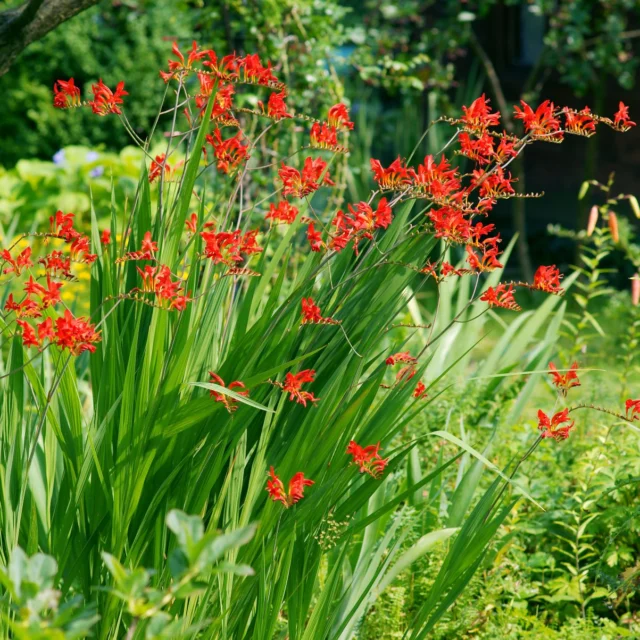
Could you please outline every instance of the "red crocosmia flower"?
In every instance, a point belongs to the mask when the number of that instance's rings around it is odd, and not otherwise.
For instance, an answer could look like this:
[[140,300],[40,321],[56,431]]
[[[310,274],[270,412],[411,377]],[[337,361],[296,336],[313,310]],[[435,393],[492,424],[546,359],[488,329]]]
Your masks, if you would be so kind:
[[94,95],[94,100],[88,102],[92,109],[93,113],[101,116],[105,116],[112,113],[120,115],[122,113],[118,105],[123,104],[122,97],[129,94],[124,89],[124,82],[119,82],[114,93],[103,83],[102,78],[97,85],[92,85],[92,91]]
[[383,168],[379,160],[373,159],[370,160],[371,169],[374,175],[374,179],[382,189],[388,190],[399,189],[411,183],[411,174],[400,157],[399,157],[386,168]]
[[567,373],[561,375],[557,370],[553,362],[549,362],[549,373],[553,378],[552,384],[565,396],[570,388],[576,387],[581,385],[577,373],[578,367],[578,363],[574,362]]
[[522,310],[516,301],[513,294],[514,290],[514,286],[512,285],[507,286],[501,283],[494,288],[489,286],[479,299],[488,303],[489,307],[498,307],[516,311]]
[[9,294],[5,303],[4,310],[9,313],[15,311],[17,315],[20,310],[20,304],[16,303],[14,299],[13,294]]
[[203,62],[204,66],[208,67],[213,74],[220,79],[229,80],[237,79],[238,75],[237,72],[240,58],[233,54],[225,56],[219,60],[214,50],[208,50],[204,52],[207,54],[208,59]]
[[565,107],[563,111],[565,118],[565,130],[569,133],[589,137],[595,133],[596,125],[595,120],[590,116],[591,112],[588,106],[581,111],[577,112]]
[[151,164],[148,176],[149,182],[152,183],[161,175],[164,168],[164,172],[167,177],[171,176],[170,175],[172,170],[171,166],[166,162],[166,158],[165,154],[160,154],[155,157]]
[[111,243],[111,231],[108,229],[106,229],[101,232],[100,239],[100,241],[103,246],[109,246]]
[[367,473],[374,478],[379,478],[382,474],[388,463],[388,459],[384,459],[379,455],[380,447],[380,443],[363,447],[357,444],[355,441],[351,440],[345,452],[353,457],[353,463],[359,467],[360,473]]
[[299,198],[302,198],[316,191],[320,186],[320,180],[323,175],[322,184],[329,186],[335,186],[335,183],[331,180],[328,172],[326,171],[327,163],[320,158],[313,159],[307,156],[301,173],[294,168],[283,163],[279,171],[279,177],[283,184],[283,196],[292,195]]
[[483,255],[479,258],[471,246],[467,245],[466,247],[467,255],[467,261],[473,271],[488,272],[498,268],[502,268],[503,266],[497,258],[499,254],[498,250],[494,247],[483,246]]
[[619,109],[614,116],[614,126],[618,129],[622,131],[627,131],[629,129],[637,124],[629,119],[629,107],[624,104],[623,102],[619,102]]
[[462,108],[464,115],[459,121],[463,126],[467,130],[480,133],[484,131],[489,127],[498,125],[500,120],[500,113],[497,112],[491,113],[489,105],[490,100],[485,97],[485,94],[483,94],[473,102],[469,107],[463,106]]
[[340,252],[349,242],[353,240],[355,253],[358,254],[358,242],[363,238],[372,239],[374,230],[380,228],[386,228],[392,223],[392,209],[388,205],[386,198],[380,198],[376,212],[367,202],[360,202],[355,207],[348,205],[350,215],[345,215],[342,210],[338,211],[332,223],[338,234],[333,236],[330,247]]
[[423,382],[418,382],[412,394],[414,398],[419,399],[426,397],[428,395],[426,391],[426,387]]
[[287,224],[290,224],[294,222],[299,212],[297,207],[293,206],[286,200],[281,200],[277,206],[271,203],[269,211],[265,217],[266,219],[270,219]]
[[444,238],[454,243],[466,243],[469,239],[471,231],[470,222],[459,209],[446,206],[440,208],[432,209],[428,212],[428,216],[434,225],[435,235],[438,238]]
[[423,194],[436,200],[441,200],[446,198],[456,191],[460,189],[461,184],[456,170],[450,168],[450,164],[443,155],[439,163],[436,163],[432,155],[427,155],[424,159],[424,163],[418,166],[417,171],[410,171],[413,178],[413,183],[418,191]]
[[[541,410],[538,411],[538,427],[541,432],[541,438],[553,438],[557,441],[565,440],[569,437],[569,433],[574,425],[574,421],[570,421],[568,414],[570,409],[566,408],[559,412],[555,413],[551,419]],[[566,423],[570,423],[564,426],[560,426]]]
[[76,86],[73,78],[70,78],[68,81],[58,80],[54,83],[54,98],[53,105],[57,108],[68,108],[81,106],[81,96],[80,89]]
[[354,127],[354,123],[349,120],[349,115],[347,107],[343,103],[338,103],[330,108],[328,112],[328,122],[330,126],[339,129],[348,129],[352,130]]
[[155,293],[161,307],[166,307],[166,302],[170,302],[177,296],[182,293],[181,283],[180,279],[175,281],[171,279],[171,269],[166,265],[160,265],[155,281]]
[[44,266],[45,272],[49,275],[69,278],[72,277],[70,269],[71,262],[69,258],[64,256],[61,251],[52,251],[51,253],[40,259],[38,262]]
[[25,294],[29,295],[40,295],[45,292],[45,288],[34,280],[32,275],[24,285]]
[[[210,382],[229,389],[242,396],[249,396],[249,391],[241,381],[233,381],[227,386],[219,375],[210,371]],[[216,401],[224,404],[228,412],[231,413],[238,408],[238,401],[230,396],[211,390],[210,393],[210,397],[213,397]]]
[[47,288],[43,288],[41,294],[42,304],[43,308],[54,306],[60,301],[60,290],[63,285],[63,283],[51,281],[49,276],[47,276]]
[[149,265],[146,265],[143,270],[136,266],[137,271],[141,275],[143,284],[142,291],[146,293],[154,293],[156,285],[155,275],[156,275],[157,268]]
[[97,259],[97,254],[90,253],[89,237],[80,235],[74,239],[70,246],[70,256],[71,260],[78,262],[89,264],[93,263]]
[[263,248],[258,245],[256,240],[259,229],[254,229],[256,230],[247,231],[242,237],[240,244],[240,253],[247,255],[252,255],[260,253],[263,251]]
[[315,370],[305,369],[296,374],[289,373],[286,374],[284,383],[273,382],[286,393],[289,393],[289,399],[298,403],[306,407],[308,401],[314,404],[319,400],[312,393],[302,390],[302,385],[313,381],[315,377]]
[[28,322],[21,320],[16,320],[17,324],[21,327],[22,331],[23,346],[28,348],[32,346],[39,346],[39,342],[37,338],[36,334],[33,328]]
[[4,274],[13,273],[18,276],[26,269],[33,266],[31,259],[32,250],[31,247],[27,247],[23,251],[19,253],[17,257],[13,259],[10,252],[5,249],[0,252],[0,258],[4,262],[10,265],[2,270]]
[[339,321],[329,317],[322,317],[320,309],[311,297],[307,298],[303,298],[301,303],[302,311],[302,317],[301,324],[339,324]]
[[312,486],[315,482],[305,477],[303,472],[296,473],[290,480],[289,485],[288,492],[285,491],[284,484],[276,474],[272,465],[269,472],[270,477],[267,481],[267,491],[274,502],[281,502],[286,509],[296,503],[304,497],[304,486]]
[[198,226],[198,215],[194,212],[189,216],[185,222],[185,225],[190,233],[195,234],[197,230]]
[[55,322],[56,327],[55,332],[55,342],[59,347],[68,349],[74,355],[78,355],[84,351],[95,352],[96,348],[95,343],[101,340],[99,333],[95,331],[95,327],[83,318],[76,318],[67,308],[63,316],[57,318]]
[[640,399],[635,400],[631,399],[627,399],[625,403],[626,415],[628,419],[633,420],[640,418]]
[[307,230],[307,236],[312,252],[319,252],[325,246],[320,232],[315,230],[313,223],[309,223]]
[[278,82],[277,78],[273,74],[271,68],[271,62],[267,62],[267,67],[263,66],[258,55],[259,54],[251,54],[237,60],[237,68],[243,72],[243,76],[244,82],[266,85],[274,84]]
[[231,266],[243,260],[240,254],[240,247],[242,239],[240,229],[233,232],[223,232],[217,233],[213,231],[204,231],[200,233],[205,243],[205,248],[204,255],[212,260],[214,264],[222,263]]
[[54,330],[53,321],[51,317],[48,317],[42,322],[37,325],[37,330],[39,341],[41,342],[46,339],[53,341],[55,335]]
[[287,107],[285,103],[285,99],[287,96],[286,90],[284,89],[279,92],[275,92],[271,94],[267,103],[266,110],[263,101],[258,101],[258,105],[264,115],[277,121],[278,121],[284,118],[291,118],[294,116],[287,111]]
[[462,276],[467,270],[459,270],[454,268],[451,264],[446,261],[443,261],[441,267],[441,278],[445,278],[450,275]]
[[526,132],[531,134],[531,138],[553,142],[561,142],[564,136],[560,130],[560,122],[554,113],[554,105],[551,101],[546,100],[539,105],[535,112],[525,101],[521,100],[522,110],[518,106],[514,106],[514,118],[519,119],[523,121]]
[[49,217],[51,233],[63,239],[67,242],[71,242],[72,240],[80,235],[73,227],[74,213],[64,213],[58,209],[54,216]]
[[231,173],[242,163],[248,158],[248,145],[242,145],[242,134],[238,133],[234,136],[226,140],[222,139],[221,133],[220,129],[216,128],[213,133],[206,136],[206,141],[211,144],[214,150],[214,155],[217,160],[217,168],[221,171],[227,174]]
[[390,356],[385,360],[385,364],[389,366],[393,366],[398,363],[417,364],[417,359],[411,355],[408,351],[405,352],[399,352],[394,354]]
[[508,137],[509,136],[505,133],[500,137],[500,142],[495,152],[494,158],[498,164],[502,164],[509,159],[517,156],[518,152],[516,148],[516,142]]
[[315,122],[312,126],[310,136],[311,146],[315,148],[336,150],[338,147],[338,142],[336,129],[324,123]]
[[563,290],[560,286],[560,282],[561,276],[559,271],[554,264],[550,266],[540,266],[535,273],[532,288],[554,294],[561,294]]
[[459,134],[460,150],[460,154],[476,162],[481,165],[488,164],[494,158],[494,141],[492,136],[488,132],[483,132],[478,138],[474,138],[465,132]]
[[472,174],[472,185],[479,188],[480,198],[506,198],[511,196],[515,193],[511,184],[517,180],[512,178],[510,173],[505,173],[503,168],[499,165],[489,173],[481,169],[474,170]]
[[197,41],[193,41],[186,63],[185,59],[176,42],[173,42],[172,49],[172,53],[176,56],[177,60],[168,60],[168,64],[169,72],[160,71],[160,75],[166,84],[171,78],[176,77],[182,73],[187,73],[192,70],[193,63],[207,56],[208,51],[203,51],[198,49]]

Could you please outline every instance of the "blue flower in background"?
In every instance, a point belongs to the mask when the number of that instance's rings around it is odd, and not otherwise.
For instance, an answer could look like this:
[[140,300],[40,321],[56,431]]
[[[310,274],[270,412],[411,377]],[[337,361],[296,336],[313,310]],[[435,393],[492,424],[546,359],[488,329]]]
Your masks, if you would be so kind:
[[54,154],[52,159],[54,163],[58,166],[62,166],[66,165],[66,160],[65,153],[64,149],[61,149]]
[[100,165],[94,168],[89,172],[89,176],[94,178],[102,176],[104,172],[104,167]]
[[85,160],[88,162],[92,162],[96,161],[99,157],[99,153],[95,151],[88,151],[86,155]]

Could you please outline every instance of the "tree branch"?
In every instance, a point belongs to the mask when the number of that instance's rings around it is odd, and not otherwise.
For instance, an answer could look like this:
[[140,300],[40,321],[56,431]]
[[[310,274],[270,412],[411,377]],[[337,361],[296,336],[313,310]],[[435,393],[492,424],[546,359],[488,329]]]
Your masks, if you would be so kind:
[[38,40],[62,23],[95,4],[100,0],[28,0],[22,6],[0,13],[0,76],[7,72],[18,55],[32,43]]

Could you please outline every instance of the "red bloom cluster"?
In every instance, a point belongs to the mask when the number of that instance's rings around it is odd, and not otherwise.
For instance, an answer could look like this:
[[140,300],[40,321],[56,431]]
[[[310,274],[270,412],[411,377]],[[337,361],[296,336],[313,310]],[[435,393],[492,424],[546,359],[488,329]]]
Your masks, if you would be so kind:
[[[241,381],[233,381],[227,386],[222,378],[215,373],[210,371],[210,382],[233,391],[239,395],[244,396],[249,396],[249,391]],[[238,407],[238,401],[230,396],[210,389],[210,397],[214,398],[216,402],[223,403],[228,412],[231,413],[235,411]]]
[[302,385],[314,381],[315,375],[315,370],[305,369],[296,374],[289,372],[286,374],[284,383],[274,382],[271,383],[282,389],[285,393],[289,393],[289,399],[298,403],[306,407],[308,402],[315,404],[319,399],[310,392],[302,390]]
[[566,373],[562,374],[559,373],[553,362],[549,362],[549,375],[551,375],[553,379],[552,383],[559,391],[562,395],[566,397],[568,390],[581,384],[577,374],[578,367],[578,363],[574,362]]
[[523,100],[521,100],[522,110],[518,106],[514,106],[514,118],[522,120],[524,124],[525,132],[530,135],[532,140],[540,140],[552,142],[560,142],[563,138],[563,134],[560,130],[560,122],[556,115],[555,108],[553,102],[546,100],[539,105],[535,111]]
[[357,444],[355,441],[351,440],[347,448],[346,452],[353,457],[353,463],[359,467],[360,473],[367,473],[374,478],[379,478],[382,474],[388,463],[388,459],[384,459],[379,455],[380,447],[380,443],[363,447]]
[[500,120],[500,114],[497,112],[491,112],[489,105],[490,100],[488,100],[483,93],[480,97],[473,101],[469,107],[463,106],[462,108],[464,116],[455,122],[461,124],[465,130],[475,133],[484,133],[488,127],[497,126]]
[[565,440],[569,437],[569,433],[575,423],[569,419],[569,409],[565,408],[564,410],[557,412],[550,418],[541,410],[538,411],[538,428],[541,432],[541,438],[553,438],[557,441]]
[[266,489],[269,495],[274,502],[281,502],[287,509],[304,497],[304,486],[312,486],[315,482],[305,477],[303,472],[297,472],[289,481],[288,491],[286,491],[283,483],[276,474],[272,465],[269,472],[270,478],[268,481]]
[[302,317],[301,324],[329,324],[333,325],[341,323],[339,321],[329,317],[322,317],[320,309],[311,297],[307,298],[303,298],[301,303],[302,313]]
[[310,247],[313,252],[319,252],[325,245],[322,239],[321,233],[315,229],[314,224],[310,223],[307,228],[307,237]]
[[200,233],[205,243],[205,247],[204,256],[212,260],[215,265],[221,263],[229,266],[233,266],[237,263],[243,261],[243,256],[250,256],[264,251],[257,243],[256,238],[258,233],[257,229],[243,233],[238,229],[232,232],[226,232],[204,231]]
[[145,293],[154,293],[159,306],[162,308],[168,308],[172,310],[183,311],[189,301],[188,297],[184,295],[180,280],[172,280],[170,267],[161,264],[158,268],[147,265],[142,269],[135,267],[142,278],[143,285],[141,290]]
[[120,115],[122,113],[118,105],[123,104],[122,97],[128,95],[124,88],[124,82],[119,82],[116,87],[115,92],[112,92],[103,82],[100,78],[98,85],[92,85],[92,91],[94,95],[94,99],[87,104],[91,106],[93,113],[101,116],[105,116],[112,113]]
[[166,177],[169,178],[172,171],[172,167],[166,162],[166,158],[165,154],[160,154],[155,157],[150,166],[148,177],[150,183],[153,183],[161,174],[164,171]]
[[337,129],[348,129],[353,130],[355,124],[349,120],[349,113],[347,107],[342,103],[338,103],[330,108],[328,112],[328,125]]
[[390,225],[393,217],[391,207],[387,204],[387,199],[382,197],[375,212],[367,202],[358,203],[355,209],[349,204],[348,209],[351,215],[345,214],[342,210],[338,211],[332,222],[335,232],[331,239],[330,247],[339,252],[353,241],[354,252],[358,253],[358,244],[363,239],[373,239],[373,231],[380,228],[385,229]]
[[281,91],[272,93],[269,98],[265,109],[264,105],[262,101],[258,101],[258,105],[262,111],[264,115],[277,121],[278,121],[284,118],[291,118],[294,116],[287,111],[287,107],[284,100],[287,96],[285,89]]
[[389,190],[400,189],[404,187],[408,187],[411,183],[411,175],[410,171],[405,165],[402,159],[399,157],[386,168],[383,167],[379,160],[371,159],[370,163],[374,179],[383,190]]
[[54,99],[53,103],[55,108],[69,108],[81,106],[81,96],[80,89],[76,86],[73,78],[71,78],[67,81],[61,80],[56,81],[53,88],[54,92]]
[[630,120],[629,115],[629,108],[621,101],[619,104],[619,109],[614,116],[614,127],[621,131],[627,131],[632,127],[637,126],[635,122]]
[[227,174],[231,173],[248,158],[248,145],[242,145],[242,134],[238,133],[234,136],[225,140],[222,137],[220,129],[216,128],[213,133],[206,136],[206,142],[212,146],[214,151],[214,155],[217,160],[217,168],[221,171]]
[[489,286],[479,299],[488,303],[489,307],[498,307],[510,310],[517,311],[521,310],[514,297],[514,285],[510,284],[507,288],[507,285],[500,283],[494,288]]
[[313,159],[308,156],[305,161],[301,172],[293,167],[284,164],[283,162],[279,171],[279,177],[283,185],[283,196],[291,195],[295,197],[302,198],[314,192],[323,184],[329,186],[335,186],[335,184],[330,178],[328,171],[326,171],[327,163],[320,158]]
[[629,420],[634,420],[640,418],[640,399],[632,400],[634,399],[627,399],[625,403],[625,414]]
[[30,246],[22,250],[14,259],[9,250],[3,249],[0,253],[0,257],[5,265],[7,263],[10,265],[2,270],[4,274],[14,273],[17,276],[21,275],[22,271],[33,266],[31,259],[32,250]]
[[408,351],[396,353],[390,356],[385,361],[386,366],[394,366],[397,364],[406,364],[396,373],[396,381],[399,382],[404,380],[408,380],[414,377],[416,373],[417,358],[413,357]]
[[298,208],[292,205],[286,200],[282,200],[276,206],[271,202],[269,211],[265,217],[266,219],[270,219],[287,224],[290,224],[294,222],[298,214]]
[[549,293],[556,294],[561,294],[563,291],[560,285],[561,274],[554,264],[550,266],[540,266],[534,274],[534,279],[533,288]]

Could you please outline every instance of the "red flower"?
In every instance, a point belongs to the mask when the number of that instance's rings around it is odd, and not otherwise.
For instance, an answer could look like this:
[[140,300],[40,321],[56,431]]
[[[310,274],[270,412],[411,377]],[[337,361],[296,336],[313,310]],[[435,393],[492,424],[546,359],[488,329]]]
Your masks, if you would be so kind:
[[101,340],[99,333],[95,332],[95,327],[83,318],[77,318],[67,309],[62,317],[58,317],[55,322],[56,326],[56,330],[55,341],[58,346],[69,349],[73,355],[78,355],[84,351],[96,352],[95,343]]
[[166,162],[166,158],[165,154],[160,154],[155,157],[151,164],[148,176],[149,182],[152,183],[159,177],[163,171],[168,178],[172,170],[171,166]]
[[308,401],[314,404],[319,400],[311,393],[301,389],[302,385],[313,381],[315,376],[315,371],[309,369],[300,371],[297,375],[289,372],[286,374],[284,383],[273,383],[285,392],[290,394],[289,399],[298,403],[306,407]]
[[385,362],[386,366],[393,366],[398,363],[417,364],[417,359],[411,355],[408,351],[405,352],[399,352],[388,357]]
[[363,238],[372,239],[374,230],[380,228],[386,228],[392,223],[392,208],[387,205],[387,198],[380,198],[376,212],[367,202],[361,202],[357,204],[355,210],[351,205],[347,205],[351,215],[345,215],[342,210],[338,211],[331,224],[336,228],[337,234],[332,239],[330,247],[340,252],[349,242],[353,240],[354,244],[354,249],[358,254],[358,242]]
[[307,230],[307,238],[309,242],[312,252],[319,252],[324,245],[322,238],[321,233],[315,230],[313,223],[309,223]]
[[516,182],[509,172],[505,173],[502,167],[498,165],[490,172],[486,172],[481,169],[474,170],[472,174],[472,185],[479,188],[480,198],[503,198],[512,196],[515,193],[511,183]]
[[335,127],[331,127],[325,123],[321,123],[315,122],[312,126],[310,136],[311,146],[315,148],[337,150],[338,148],[338,141]]
[[577,375],[578,363],[574,362],[571,366],[569,371],[564,374],[560,374],[557,370],[553,362],[549,362],[549,373],[553,378],[552,384],[558,388],[562,395],[566,396],[568,389],[581,385]]
[[618,129],[622,131],[627,131],[629,129],[637,124],[629,119],[629,107],[624,104],[623,102],[619,102],[619,109],[614,116],[614,126]]
[[54,84],[54,98],[53,105],[57,108],[68,108],[81,106],[80,89],[75,85],[73,77],[68,80],[69,81],[57,80]]
[[267,219],[272,219],[286,224],[290,224],[294,222],[298,214],[298,208],[292,205],[286,200],[281,200],[276,207],[272,202],[269,211],[265,217]]
[[267,61],[267,67],[263,66],[258,55],[259,54],[252,54],[237,60],[237,69],[242,69],[244,77],[244,81],[250,83],[255,83],[263,85],[269,85],[279,82],[273,74],[271,70],[271,63]]
[[420,399],[427,396],[426,387],[423,382],[418,382],[414,390],[413,394],[412,394],[414,398],[419,399]]
[[591,116],[589,107],[585,107],[582,111],[578,112],[566,108],[562,110],[565,117],[565,128],[567,132],[578,135],[589,137],[595,133],[596,125],[595,121]]
[[532,109],[525,101],[521,100],[522,110],[518,106],[514,106],[514,118],[523,120],[526,132],[531,134],[532,139],[537,139],[555,142],[560,142],[563,137],[560,127],[560,122],[554,114],[554,104],[547,99],[537,107],[535,113]]
[[466,247],[467,255],[467,261],[473,271],[486,272],[499,268],[504,266],[498,261],[497,257],[499,253],[496,247],[484,244],[483,249],[483,253],[481,257],[476,254],[472,247],[468,245]]
[[491,113],[489,105],[490,100],[483,94],[473,102],[469,107],[463,106],[462,108],[464,115],[460,120],[465,129],[475,132],[482,133],[487,127],[499,125],[500,115],[498,112]]
[[48,317],[41,323],[37,325],[37,330],[39,341],[41,342],[45,339],[53,340],[55,335],[54,330],[53,322],[51,317]]
[[521,307],[516,302],[513,294],[514,286],[512,285],[507,286],[501,283],[495,288],[489,286],[479,299],[488,303],[489,307],[498,307],[516,311],[521,310]]
[[311,157],[307,157],[304,163],[302,173],[296,169],[283,163],[279,171],[279,177],[283,184],[283,196],[292,195],[299,198],[302,198],[316,191],[320,186],[319,182],[322,176],[322,184],[329,186],[335,186],[335,184],[330,178],[328,171],[326,171],[327,163],[320,158],[312,159]]
[[301,324],[339,324],[339,321],[328,317],[326,318],[322,317],[320,309],[315,303],[313,299],[311,297],[307,298],[303,298],[301,303],[302,311],[302,317]]
[[69,249],[70,251],[70,256],[71,260],[89,264],[93,263],[96,259],[98,255],[90,253],[90,245],[88,236],[78,235],[72,242]]
[[304,487],[314,485],[314,481],[304,477],[304,472],[298,472],[290,479],[288,492],[285,492],[284,484],[276,474],[272,465],[269,472],[270,477],[267,481],[267,485],[266,489],[274,503],[280,501],[286,509],[296,503],[304,497]]
[[488,164],[494,156],[494,146],[493,137],[485,131],[477,138],[472,138],[469,134],[464,132],[459,135],[460,149],[460,153],[466,157],[473,160],[479,164]]
[[113,113],[118,115],[122,113],[118,105],[123,104],[122,96],[128,95],[128,92],[124,91],[124,82],[119,82],[114,93],[100,79],[98,85],[92,85],[92,91],[94,95],[94,100],[88,102],[92,109],[93,113],[103,116]]
[[[210,371],[210,382],[229,389],[229,390],[240,389],[240,391],[236,391],[237,394],[243,396],[249,396],[249,391],[241,381],[234,381],[230,383],[228,387],[220,376]],[[224,404],[228,412],[231,413],[238,408],[238,401],[234,398],[210,389],[210,397],[213,397],[216,401]]]
[[212,260],[214,264],[220,263],[232,266],[237,262],[244,260],[240,254],[240,246],[242,241],[240,229],[233,232],[220,232],[220,233],[204,231],[199,234],[205,242],[205,248],[204,255]]
[[550,266],[540,266],[534,274],[534,279],[533,288],[539,290],[555,294],[561,294],[563,291],[560,285],[561,274],[554,264]]
[[338,103],[330,108],[328,112],[328,122],[330,126],[339,129],[348,129],[352,130],[354,127],[354,123],[349,120],[349,115],[347,107],[343,103]]
[[54,215],[49,217],[51,233],[58,236],[67,242],[71,242],[72,240],[80,235],[77,231],[73,229],[73,225],[74,213],[68,213],[66,214],[59,210]]
[[405,185],[408,185],[411,181],[411,174],[399,156],[389,167],[383,168],[379,160],[371,159],[370,164],[374,175],[374,179],[382,189],[389,190],[398,189]]
[[443,155],[439,164],[435,162],[432,155],[427,155],[424,159],[424,163],[418,166],[417,172],[411,171],[413,182],[418,191],[436,200],[441,200],[448,197],[456,191],[460,189],[461,184],[456,170],[450,168],[450,164]]
[[640,417],[640,399],[635,400],[631,399],[627,399],[625,403],[626,414],[628,419],[634,420]]
[[107,246],[111,244],[111,231],[108,229],[106,229],[101,232],[100,241],[103,246]]
[[271,94],[267,103],[266,113],[265,111],[263,103],[258,100],[258,104],[264,113],[269,117],[277,121],[286,118],[293,118],[292,114],[287,112],[287,107],[284,100],[287,97],[285,89],[281,90],[283,91],[271,93]]
[[5,249],[0,252],[0,258],[5,262],[9,263],[9,267],[4,268],[3,272],[4,274],[13,273],[17,276],[21,274],[23,270],[33,266],[31,259],[30,260],[32,251],[31,247],[26,247],[14,260],[12,257],[10,252]]
[[346,453],[353,456],[353,464],[356,464],[359,468],[360,473],[367,473],[374,478],[379,478],[388,463],[388,459],[384,459],[379,455],[380,447],[380,443],[363,447],[357,444],[355,441],[351,440],[347,448]]
[[193,63],[206,57],[209,53],[209,51],[198,49],[197,41],[192,41],[192,47],[189,52],[186,64],[185,59],[176,42],[173,42],[172,49],[173,54],[176,56],[177,60],[169,60],[168,63],[169,72],[160,71],[160,75],[166,83],[172,78],[183,72],[188,72],[192,70]]
[[17,324],[21,327],[22,331],[23,346],[27,348],[34,346],[39,346],[39,342],[36,336],[34,329],[26,321],[20,320],[16,320]]
[[242,134],[238,133],[234,136],[226,140],[222,139],[220,129],[216,128],[213,133],[206,136],[206,141],[211,144],[214,150],[214,155],[217,160],[217,168],[224,173],[228,174],[235,170],[238,166],[248,158],[248,145],[241,144]]
[[[541,410],[538,411],[538,429],[542,431],[541,438],[553,438],[557,441],[565,440],[569,437],[569,433],[574,425],[574,421],[570,421],[568,414],[570,410],[566,408],[559,412],[555,413],[551,419]],[[570,423],[565,426],[559,426],[565,423]]]

